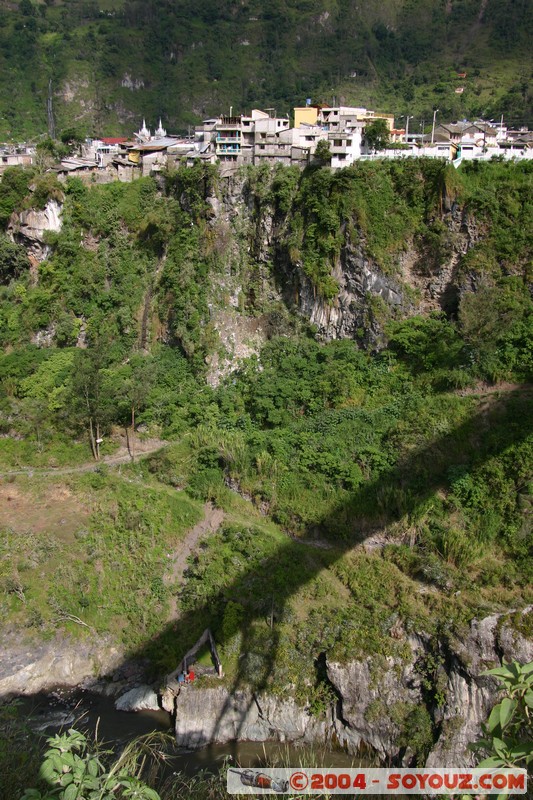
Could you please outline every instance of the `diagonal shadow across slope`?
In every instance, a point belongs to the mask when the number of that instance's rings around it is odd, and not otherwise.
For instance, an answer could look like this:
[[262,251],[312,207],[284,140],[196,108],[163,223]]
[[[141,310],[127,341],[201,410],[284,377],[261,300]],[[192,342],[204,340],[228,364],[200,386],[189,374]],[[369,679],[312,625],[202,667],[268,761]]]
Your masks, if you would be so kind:
[[[257,696],[268,689],[280,654],[281,639],[278,621],[282,618],[295,594],[324,568],[332,566],[372,531],[407,515],[415,516],[440,489],[447,488],[449,471],[458,466],[468,470],[482,465],[492,458],[502,456],[508,449],[525,441],[532,433],[533,413],[532,394],[529,387],[522,387],[483,404],[461,425],[404,456],[397,465],[364,484],[325,518],[317,521],[324,537],[330,537],[333,546],[329,550],[311,549],[289,537],[266,558],[241,564],[237,575],[213,589],[206,585],[204,596],[193,604],[185,605],[177,622],[169,625],[158,636],[129,657],[152,658],[165,648],[177,664],[207,625],[213,628],[219,645],[226,645],[226,636],[221,622],[227,602],[243,603],[243,597],[248,598],[240,625],[240,638],[236,669],[230,681],[229,695],[249,686],[248,654],[259,649],[253,623],[273,614],[273,626],[261,653],[262,657],[255,672],[252,689]],[[221,710],[211,739],[216,739],[217,727],[221,725],[226,708]],[[523,474],[532,464],[525,461],[520,470]],[[333,538],[343,529],[344,539]],[[249,700],[250,705],[255,702],[253,695]]]
[[[176,648],[176,663],[206,625],[214,626],[218,642],[224,646],[224,633],[220,625],[223,610],[229,600],[242,604],[243,596],[254,597],[254,601],[247,604],[241,624],[240,646],[237,668],[229,689],[230,696],[250,684],[245,664],[248,654],[259,646],[252,630],[254,621],[266,618],[271,603],[277,618],[281,618],[294,594],[325,567],[331,566],[358,543],[363,541],[368,532],[406,516],[415,516],[435,493],[448,485],[450,470],[457,466],[467,470],[480,466],[531,436],[533,428],[533,407],[530,387],[522,387],[480,406],[466,422],[408,454],[392,468],[366,483],[318,524],[324,535],[330,536],[341,530],[345,533],[343,539],[334,539],[331,550],[315,549],[311,558],[302,543],[288,538],[272,556],[257,563],[250,563],[236,577],[221,588],[206,590],[205,599],[180,615],[177,629],[172,625],[148,648],[152,655],[157,644],[164,642]],[[279,631],[275,623],[263,650],[259,668],[255,670],[253,690],[256,696],[267,689],[277,660],[280,643]],[[214,739],[225,712],[225,707],[219,716],[213,735]],[[279,579],[281,563],[285,565],[284,580]],[[532,465],[526,461],[520,469],[525,473]],[[256,701],[252,695],[249,701],[250,707]]]

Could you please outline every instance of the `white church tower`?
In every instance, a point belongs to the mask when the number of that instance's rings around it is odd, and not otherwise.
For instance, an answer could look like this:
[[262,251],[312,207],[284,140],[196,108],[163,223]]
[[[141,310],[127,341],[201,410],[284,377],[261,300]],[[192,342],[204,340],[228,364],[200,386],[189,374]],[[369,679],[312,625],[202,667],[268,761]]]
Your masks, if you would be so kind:
[[155,137],[159,138],[163,138],[167,136],[167,131],[163,128],[161,119],[160,117],[158,127],[155,131]]
[[133,135],[137,138],[142,142],[148,142],[151,138],[151,131],[147,128],[146,123],[143,117],[143,124],[142,128],[138,132]]

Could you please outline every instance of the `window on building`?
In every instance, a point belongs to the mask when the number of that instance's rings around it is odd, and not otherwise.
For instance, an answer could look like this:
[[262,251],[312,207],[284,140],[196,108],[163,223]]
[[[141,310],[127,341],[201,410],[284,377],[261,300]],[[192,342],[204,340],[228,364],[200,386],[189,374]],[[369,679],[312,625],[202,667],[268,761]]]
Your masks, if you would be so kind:
[[353,146],[352,145],[352,140],[347,140],[346,142],[346,146],[349,147]]
[[266,145],[262,144],[260,146],[259,144],[259,149],[261,150],[265,150],[265,146]]
[[335,147],[341,147],[342,145],[342,140],[340,139],[335,139],[333,143]]

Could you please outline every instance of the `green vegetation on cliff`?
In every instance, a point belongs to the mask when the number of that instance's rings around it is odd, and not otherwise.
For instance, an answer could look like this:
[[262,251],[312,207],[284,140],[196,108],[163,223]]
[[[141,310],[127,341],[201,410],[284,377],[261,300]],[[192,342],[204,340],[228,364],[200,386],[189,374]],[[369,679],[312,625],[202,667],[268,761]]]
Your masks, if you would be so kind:
[[[532,303],[529,290],[531,169],[528,165],[490,164],[451,173],[443,163],[363,164],[332,175],[328,169],[252,171],[225,183],[212,168],[183,169],[161,180],[89,187],[71,180],[62,189],[47,177],[34,179],[36,199],[23,173],[11,172],[0,185],[0,208],[8,215],[64,194],[61,232],[48,235],[46,259],[31,265],[23,245],[0,238],[0,466],[7,479],[0,486],[4,545],[0,553],[0,606],[5,627],[16,625],[32,635],[107,633],[120,638],[130,654],[149,655],[156,672],[170,670],[207,624],[213,629],[223,655],[229,685],[249,684],[283,694],[289,689],[318,715],[333,698],[321,664],[325,655],[340,662],[379,653],[405,659],[405,635],[420,630],[439,643],[461,636],[473,616],[520,607],[533,600],[528,516],[533,502],[531,437]],[[365,267],[408,294],[409,303],[392,306],[379,293],[360,295],[359,306],[381,324],[379,346],[363,348],[365,330],[350,339],[324,342],[304,317],[297,295],[305,278],[325,308],[338,309],[335,280],[348,248],[359,248]],[[224,348],[219,337],[221,311],[236,328],[253,323],[265,331],[263,346],[214,386],[205,381]],[[162,451],[116,471],[102,463],[95,474],[71,473],[103,438],[100,456],[110,453],[125,428],[133,438],[154,435],[171,441]],[[180,556],[207,500],[224,511],[224,521],[186,564]],[[447,269],[453,293],[446,316],[424,291],[424,280],[436,280]],[[417,726],[417,757],[422,760],[433,736],[429,717],[414,722],[409,709],[395,709],[405,729]],[[16,474],[28,467],[49,469],[33,476]],[[438,706],[438,686],[432,686],[431,704]]]

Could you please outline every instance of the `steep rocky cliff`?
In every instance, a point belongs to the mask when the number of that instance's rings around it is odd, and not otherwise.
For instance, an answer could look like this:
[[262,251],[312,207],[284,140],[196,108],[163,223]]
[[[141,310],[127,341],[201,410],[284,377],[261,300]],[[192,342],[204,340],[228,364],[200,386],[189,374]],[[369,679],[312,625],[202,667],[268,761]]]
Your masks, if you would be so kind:
[[[180,205],[183,249],[189,237],[194,272],[180,262],[182,255],[173,255],[174,264],[160,257],[151,273],[134,275],[140,297],[154,299],[139,312],[139,340],[146,345],[150,326],[167,343],[178,343],[189,356],[201,340],[211,383],[216,384],[273,335],[286,334],[298,326],[310,326],[322,340],[349,338],[372,350],[385,346],[387,322],[440,310],[456,317],[463,295],[508,274],[524,277],[529,255],[527,243],[522,242],[526,212],[525,173],[517,180],[510,167],[505,177],[505,215],[487,199],[478,202],[472,176],[457,176],[452,167],[420,158],[419,163],[363,164],[346,171],[251,168],[238,172],[186,170],[158,179],[158,195],[150,200],[154,210],[146,213],[141,202],[139,219],[124,223],[116,241],[142,259],[150,247],[161,257],[175,232],[176,218],[163,207],[169,201]],[[9,237],[26,248],[31,262],[33,285],[39,281],[38,263],[57,257],[46,240],[46,232],[72,234],[67,247],[80,235],[80,262],[85,270],[95,269],[93,254],[101,252],[100,270],[104,270],[110,220],[105,219],[112,193],[124,195],[125,203],[137,202],[135,189],[95,187],[87,196],[100,218],[94,232],[95,214],[87,214],[80,232],[73,227],[86,200],[67,187],[64,210],[67,221],[63,226],[63,206],[51,198],[44,209],[29,209],[13,214],[9,226]],[[115,289],[108,276],[102,289],[107,292]],[[151,191],[146,184],[142,192],[148,197]]]
[[[219,336],[221,349],[210,360],[212,382],[217,383],[220,376],[236,368],[242,359],[257,351],[269,334],[269,319],[248,313],[251,305],[257,310],[281,303],[316,327],[317,333],[323,339],[353,338],[372,345],[383,342],[383,322],[395,315],[400,316],[444,308],[457,291],[456,266],[461,257],[479,238],[475,223],[455,206],[445,214],[444,223],[454,236],[454,245],[446,261],[426,275],[420,265],[420,251],[411,240],[398,256],[396,275],[387,274],[368,252],[364,237],[360,235],[355,243],[342,231],[344,239],[339,256],[331,266],[331,274],[338,285],[336,296],[326,301],[320,294],[298,260],[291,262],[284,243],[285,229],[275,218],[276,212],[273,206],[264,203],[258,215],[248,177],[231,175],[221,179],[217,193],[205,198],[212,210],[210,225],[217,245],[223,254],[224,272],[211,276],[210,295],[210,317]],[[52,198],[43,209],[30,209],[13,214],[8,229],[9,238],[25,247],[37,281],[37,265],[53,254],[45,235],[62,229],[62,205]]]
[[[385,344],[384,326],[389,320],[434,311],[456,314],[461,291],[472,286],[468,271],[463,268],[464,257],[482,236],[478,222],[465,204],[459,204],[453,190],[448,193],[444,185],[438,201],[433,205],[427,201],[403,226],[393,205],[404,203],[412,212],[412,204],[399,193],[386,199],[374,190],[378,205],[373,217],[360,211],[355,201],[348,211],[339,204],[333,183],[326,191],[318,182],[317,174],[294,180],[289,198],[280,195],[279,183],[284,179],[282,171],[258,171],[223,177],[207,199],[210,207],[210,227],[223,253],[223,277],[214,278],[211,308],[220,303],[221,293],[229,298],[233,308],[231,326],[238,331],[240,318],[245,332],[251,311],[256,317],[280,305],[315,327],[318,337],[328,340],[342,338],[356,339],[364,346],[379,348]],[[318,258],[321,277],[317,279],[305,264],[310,229],[317,229],[323,238],[334,237],[336,244]],[[330,214],[325,232],[320,232],[320,213]],[[430,180],[422,169],[412,177],[421,184]],[[305,196],[305,181],[311,182],[310,194],[316,206]],[[224,340],[224,324],[215,318],[215,326]],[[323,196],[315,199],[313,179]],[[361,193],[373,191],[365,184]],[[375,246],[379,236],[385,245]]]
[[533,616],[533,606],[519,614],[495,615],[472,622],[463,640],[450,643],[438,642],[436,647],[422,634],[409,636],[406,641],[410,655],[403,660],[375,657],[343,664],[327,661],[327,674],[338,700],[325,714],[317,716],[291,699],[282,699],[240,688],[234,691],[224,687],[183,689],[175,700],[175,728],[178,745],[186,747],[201,747],[213,742],[226,742],[237,738],[255,741],[275,740],[338,744],[354,754],[364,749],[375,752],[380,759],[399,764],[409,765],[421,743],[429,752],[426,765],[455,767],[474,764],[473,755],[467,747],[479,737],[481,727],[497,697],[496,681],[480,673],[506,660],[518,659],[522,663],[533,660],[533,641],[516,629],[516,622]]

